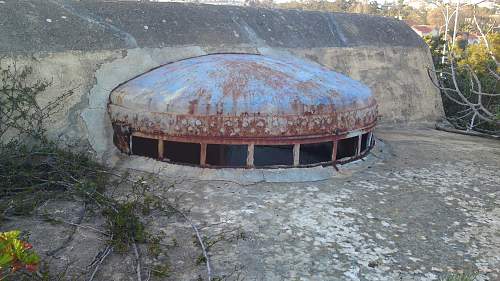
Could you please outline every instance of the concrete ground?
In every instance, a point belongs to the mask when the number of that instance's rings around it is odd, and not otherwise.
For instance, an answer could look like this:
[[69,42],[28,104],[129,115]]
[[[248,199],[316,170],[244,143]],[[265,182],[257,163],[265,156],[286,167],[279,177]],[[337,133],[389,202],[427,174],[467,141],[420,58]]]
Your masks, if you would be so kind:
[[411,130],[379,129],[376,135],[385,143],[383,151],[373,151],[377,155],[383,155],[384,159],[350,175],[347,167],[342,167],[340,171],[348,176],[321,181],[301,183],[261,183],[249,186],[242,186],[226,182],[202,182],[183,186],[185,204],[192,206],[192,214],[196,221],[214,223],[223,221],[240,226],[245,230],[249,239],[240,242],[231,249],[222,248],[213,253],[216,271],[224,269],[226,264],[238,263],[244,266],[246,280],[435,280],[445,272],[460,270],[480,270],[482,280],[500,280],[500,141],[453,134],[429,129]]
[[[175,185],[167,194],[179,195],[179,206],[190,211],[189,215],[205,236],[231,229],[238,229],[245,234],[237,239],[228,239],[214,245],[210,251],[213,270],[216,276],[231,275],[227,280],[345,280],[437,280],[448,272],[461,271],[480,271],[479,280],[500,280],[500,141],[461,135],[428,129],[378,129],[376,134],[383,144],[376,147],[370,160],[358,164],[352,172],[349,165],[340,167],[340,173],[329,179],[307,182],[258,182],[240,185],[237,180],[203,180],[185,179],[183,174],[163,179]],[[164,233],[169,240],[175,238],[182,247],[170,248],[169,257],[174,271],[167,280],[196,280],[198,274],[204,274],[204,267],[193,262],[199,253],[195,246],[187,246],[193,235],[187,223],[158,216],[149,227],[154,231]],[[58,253],[58,261],[78,260],[76,264],[88,265],[102,244],[95,232],[79,227],[70,247]],[[109,258],[94,280],[135,280],[133,256],[121,257],[117,254]],[[53,228],[51,238],[46,235],[48,227],[40,223],[34,224],[28,220],[13,222],[10,226],[30,230],[35,247],[45,251],[51,250],[46,241],[58,237],[63,241],[65,232]],[[102,221],[96,219],[85,222],[97,228]],[[77,213],[79,208],[68,207],[67,217],[70,209]],[[72,263],[72,271],[80,268]],[[151,280],[162,280],[156,277]]]

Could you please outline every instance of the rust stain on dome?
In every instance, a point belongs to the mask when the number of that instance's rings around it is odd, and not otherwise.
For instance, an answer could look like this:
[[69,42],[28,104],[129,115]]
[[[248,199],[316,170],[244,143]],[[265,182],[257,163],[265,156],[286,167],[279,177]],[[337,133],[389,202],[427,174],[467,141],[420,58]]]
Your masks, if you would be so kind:
[[119,86],[111,92],[108,108],[117,139],[125,134],[138,133],[156,138],[166,138],[190,142],[275,144],[308,143],[335,138],[341,138],[355,131],[370,130],[376,124],[377,108],[375,100],[369,88],[357,81],[319,65],[297,59],[277,59],[259,55],[231,54],[217,54],[187,59],[162,66],[137,77]]

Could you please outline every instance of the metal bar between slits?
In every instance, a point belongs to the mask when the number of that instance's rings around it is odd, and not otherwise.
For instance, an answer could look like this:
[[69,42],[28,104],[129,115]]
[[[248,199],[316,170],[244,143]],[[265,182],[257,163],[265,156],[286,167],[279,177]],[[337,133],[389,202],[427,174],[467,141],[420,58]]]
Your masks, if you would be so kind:
[[201,166],[205,166],[206,164],[206,157],[207,145],[208,144],[204,143],[199,144],[201,145],[200,154],[200,164]]
[[162,139],[158,139],[158,158],[159,160],[163,160],[164,156],[164,141]]
[[252,143],[250,144],[248,144],[247,153],[247,157],[246,164],[248,168],[254,167],[254,144]]
[[[338,136],[331,136],[332,149],[331,162],[334,165],[339,163],[341,164],[358,159],[364,156],[374,147],[375,139],[373,132],[367,132],[366,140],[367,146],[365,150],[361,151],[363,140],[363,131],[356,136],[358,139],[357,146],[355,149],[355,154],[346,161],[338,161],[337,156],[338,158],[339,141],[346,139]],[[320,163],[316,163],[313,165],[300,165],[300,148],[303,143],[301,140],[295,140],[296,142],[292,144],[293,146],[293,167],[302,167],[320,165],[327,163],[328,162]],[[158,153],[157,157],[161,160],[165,160],[165,144],[164,142],[171,139],[171,137],[158,136],[154,139],[158,140],[157,149],[158,147]],[[254,168],[254,156],[255,142],[247,143],[247,149],[246,168]],[[210,166],[206,164],[207,150],[208,142],[199,142],[200,146],[200,165],[205,167]],[[133,154],[133,136],[151,138],[150,134],[146,134],[139,132],[134,132],[129,137],[129,145],[130,149],[128,153]],[[276,166],[268,166],[272,168],[288,167],[285,165],[280,165]]]
[[359,156],[361,152],[362,140],[362,134],[361,134],[359,135],[358,136],[358,143],[356,152],[356,156]]
[[335,163],[337,156],[338,145],[338,141],[333,141],[332,157],[331,159],[333,164],[334,163]]
[[371,147],[372,145],[373,133],[371,132],[369,133],[368,142],[368,147]]
[[300,162],[300,144],[294,144],[293,149],[293,164],[294,166],[298,166]]
[[129,140],[129,154],[133,154],[133,140],[132,142],[133,138],[133,135],[130,135]]

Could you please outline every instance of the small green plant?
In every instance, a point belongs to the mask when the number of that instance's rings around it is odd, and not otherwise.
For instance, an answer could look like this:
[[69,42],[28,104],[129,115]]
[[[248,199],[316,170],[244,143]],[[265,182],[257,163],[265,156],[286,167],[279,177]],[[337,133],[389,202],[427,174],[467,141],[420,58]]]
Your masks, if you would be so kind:
[[40,260],[39,256],[32,250],[32,245],[19,239],[20,231],[0,232],[0,280],[3,280],[10,274],[23,269],[32,272],[36,272]]
[[206,264],[204,263],[206,263],[206,259],[204,255],[202,254],[201,254],[197,257],[196,261],[196,265]]
[[178,247],[179,245],[177,240],[174,236],[174,238],[172,238],[172,247]]
[[466,272],[462,273],[454,273],[448,274],[443,277],[440,278],[440,281],[475,281],[478,275],[477,273],[473,272]]
[[140,220],[136,213],[138,206],[132,202],[127,202],[129,203],[115,204],[118,205],[112,208],[105,209],[103,213],[107,218],[112,239],[112,243],[115,249],[119,252],[127,252],[132,244],[137,242],[140,243],[144,243],[146,239],[146,234],[143,223]]
[[161,253],[161,247],[160,243],[162,239],[160,236],[156,236],[150,235],[150,236],[147,242],[149,242],[148,245],[148,252],[152,257],[157,258],[158,258]]
[[154,276],[161,278],[169,277],[172,272],[172,270],[169,264],[168,263],[164,263],[166,264],[157,265],[152,268],[152,272]]

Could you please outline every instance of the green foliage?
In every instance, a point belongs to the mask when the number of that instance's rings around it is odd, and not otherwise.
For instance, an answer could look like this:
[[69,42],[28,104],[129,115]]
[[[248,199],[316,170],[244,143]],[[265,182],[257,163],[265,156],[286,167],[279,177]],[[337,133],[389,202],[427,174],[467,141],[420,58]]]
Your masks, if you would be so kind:
[[32,245],[19,239],[20,233],[19,231],[9,231],[7,232],[0,232],[0,280],[2,280],[9,274],[17,271],[23,269],[33,272],[37,270],[38,265],[40,261],[40,257],[31,249]]
[[[430,48],[436,70],[450,73],[451,71],[449,63],[451,59],[456,62],[455,72],[457,86],[450,75],[442,75],[438,77],[442,86],[453,89],[458,87],[463,95],[472,103],[478,103],[478,95],[472,92],[472,89],[479,91],[479,84],[483,93],[496,94],[500,94],[500,83],[491,72],[500,73],[497,66],[484,42],[464,46],[456,45],[451,49],[452,57],[447,58],[444,64],[441,63],[443,41],[439,38],[424,38]],[[474,114],[467,106],[458,104],[447,96],[455,94],[448,91],[448,95],[442,91],[444,109],[447,117],[455,126],[461,129],[467,129],[473,121],[475,125],[475,130],[488,133],[500,132],[500,125],[494,123],[473,119]],[[495,118],[500,119],[500,96],[482,96],[481,104],[492,113],[496,114]],[[487,34],[490,49],[496,58],[500,58],[500,34],[497,33]],[[475,80],[477,76],[479,83]]]
[[[56,144],[47,140],[45,136],[45,124],[57,110],[71,92],[63,94],[59,99],[42,107],[37,102],[38,97],[50,86],[50,82],[39,80],[33,81],[31,67],[25,67],[18,68],[15,64],[5,65],[0,59],[0,199],[0,224],[6,220],[12,220],[15,216],[30,215],[41,205],[51,199],[65,196],[71,198],[78,196],[86,201],[98,204],[107,200],[102,193],[107,179],[107,175],[102,167],[85,155],[64,150],[58,148]],[[40,258],[31,249],[31,245],[18,239],[19,231],[0,233],[0,276],[4,273],[13,274],[14,280],[61,280],[62,276],[55,279],[47,271],[39,272],[35,275],[25,275],[14,273],[20,269],[36,271]]]
[[473,272],[467,272],[463,273],[458,273],[448,274],[441,278],[440,277],[440,281],[475,281],[478,275],[477,273]]
[[172,272],[172,270],[169,264],[167,263],[163,264],[153,266],[152,271],[152,272],[155,277],[164,278],[169,277]]
[[[489,76],[489,69],[499,71],[496,66],[495,62],[493,59],[484,42],[479,43],[481,44],[473,44],[466,47],[461,54],[459,62],[459,65],[467,65],[471,66],[473,70],[481,76]],[[500,33],[492,33],[487,36],[488,41],[492,52],[495,57],[500,61]]]
[[[174,213],[180,213],[185,218],[187,217],[167,202],[165,198],[150,191],[151,186],[144,180],[131,180],[127,174],[117,175],[103,167],[84,154],[59,148],[56,143],[50,142],[45,135],[45,124],[63,101],[63,98],[48,107],[40,107],[37,102],[37,97],[51,84],[41,81],[29,84],[31,69],[18,69],[10,66],[1,71],[0,98],[0,137],[8,135],[0,145],[0,225],[3,221],[12,220],[17,216],[35,215],[47,222],[56,223],[69,223],[52,217],[48,214],[39,214],[39,207],[51,199],[62,199],[84,201],[82,219],[90,212],[102,215],[106,222],[106,229],[90,228],[108,238],[104,258],[110,253],[124,253],[129,251],[132,245],[137,257],[136,244],[147,243],[148,252],[155,261],[165,256],[162,250],[162,237],[149,234],[145,225],[153,212],[160,212],[168,216]],[[26,245],[9,238],[8,243],[0,243],[0,271],[12,265],[12,271],[22,268],[34,270],[40,259],[31,250],[18,247]],[[166,277],[170,275],[171,270],[168,263],[162,260],[160,265],[152,267],[152,272],[155,276]],[[36,280],[64,280],[65,272],[60,278],[47,271],[26,277]],[[117,197],[105,187],[121,187],[122,182],[128,190],[123,197]],[[18,273],[13,276],[21,281],[24,276]],[[177,241],[173,238],[173,247],[179,246]],[[2,255],[4,250],[8,250],[9,255]],[[100,263],[95,262],[96,271]],[[223,234],[217,241],[224,239]],[[14,237],[19,233],[13,232]]]
[[73,94],[72,90],[64,93],[57,99],[48,103],[44,106],[40,106],[36,99],[44,91],[52,84],[43,80],[32,80],[33,71],[31,67],[24,67],[18,68],[16,64],[4,64],[0,59],[0,140],[8,133],[10,138],[19,139],[30,137],[40,140],[44,138],[45,130],[43,124],[48,119],[58,110],[58,107],[64,99]]
[[428,36],[423,37],[423,39],[427,44],[428,45],[431,52],[431,55],[433,59],[434,65],[436,69],[442,69],[441,59],[443,52],[443,47],[442,47],[445,42],[443,38],[443,35],[442,35],[438,37]]
[[0,200],[0,214],[9,215],[30,215],[39,206],[49,199],[61,197],[70,195],[64,191],[83,196],[91,200],[100,201],[104,200],[102,193],[108,176],[102,167],[82,154],[74,154],[58,148],[53,144],[48,142],[31,145],[22,144],[16,141],[0,146],[0,178],[0,196],[11,200]]
[[158,258],[162,252],[160,243],[163,239],[163,237],[158,235],[157,236],[151,235],[150,234],[147,240],[148,244],[148,252],[150,255],[151,256],[155,258]]
[[201,254],[197,257],[196,261],[196,265],[206,264],[204,263],[206,263],[206,259],[204,255],[202,254]]
[[103,214],[106,216],[113,246],[118,252],[127,252],[133,243],[143,243],[146,239],[146,234],[143,223],[140,220],[136,214],[138,207],[137,202],[126,202],[128,203],[117,204],[104,210]]
[[32,73],[32,69],[26,66],[20,70],[14,65],[9,65],[3,68],[0,61],[0,138],[10,129],[15,129],[18,133],[32,135],[39,137],[43,134],[43,128],[41,122],[45,120],[43,110],[36,101],[36,97],[48,87],[49,83],[42,81],[36,81],[32,83],[28,82],[28,78]]
[[[0,222],[21,215],[31,215],[44,203],[51,199],[63,197],[70,199],[77,198],[100,209],[106,219],[110,243],[117,252],[126,252],[133,243],[144,243],[148,237],[143,223],[139,217],[140,214],[149,214],[152,208],[159,205],[158,201],[151,197],[145,196],[145,187],[140,184],[133,184],[137,195],[132,197],[130,201],[120,202],[105,194],[105,188],[109,180],[109,172],[86,155],[58,148],[56,144],[47,140],[45,136],[45,123],[59,107],[64,99],[59,99],[55,102],[44,107],[39,106],[36,99],[51,84],[44,81],[30,82],[32,70],[27,67],[18,69],[15,65],[0,66],[0,138],[5,137],[0,144],[0,204]],[[12,268],[11,272],[24,268],[34,271],[39,261],[38,256],[24,246],[29,245],[17,240],[18,232],[0,233],[0,269]],[[152,238],[154,254],[159,255],[159,240]],[[45,280],[52,278],[46,274],[36,277]],[[47,221],[59,222],[47,215]],[[166,268],[162,268],[161,272],[166,272]]]
[[28,67],[17,67],[16,63],[5,65],[0,59],[0,194],[0,198],[10,198],[0,201],[0,224],[4,215],[29,215],[39,206],[48,199],[63,195],[63,191],[70,189],[74,192],[80,193],[97,200],[102,200],[101,192],[107,177],[101,172],[102,168],[85,155],[62,150],[45,138],[45,123],[57,111],[64,100],[71,92],[64,93],[59,99],[42,107],[37,103],[37,99],[51,83],[41,80],[32,81],[32,69]]

